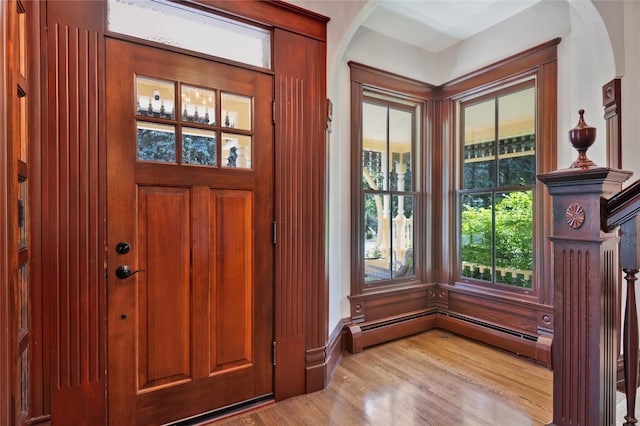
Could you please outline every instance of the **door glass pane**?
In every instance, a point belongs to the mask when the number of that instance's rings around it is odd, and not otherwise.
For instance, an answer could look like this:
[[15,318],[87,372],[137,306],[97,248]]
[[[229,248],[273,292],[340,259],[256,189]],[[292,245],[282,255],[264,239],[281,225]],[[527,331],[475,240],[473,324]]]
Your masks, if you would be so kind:
[[463,188],[489,188],[495,186],[495,98],[490,100],[469,106],[463,108],[464,131],[463,172]]
[[414,232],[414,215],[413,215],[415,200],[415,196],[397,195],[392,195],[392,211],[393,215],[392,224],[392,246],[393,250],[392,269],[393,278],[415,275],[413,250]]
[[27,346],[24,350],[20,356],[20,408],[21,414],[25,414],[29,412],[30,404],[29,405],[30,396],[29,398],[30,393],[29,378],[30,377],[29,370],[29,347]]
[[151,161],[176,163],[176,147],[175,128],[172,126],[140,121],[137,124],[137,159],[143,161]]
[[251,131],[252,127],[252,119],[251,115],[252,111],[252,99],[248,97],[222,93],[222,126],[228,128],[232,128]]
[[211,125],[215,124],[216,91],[199,88],[186,85],[181,85],[181,108],[182,112],[181,115],[182,121],[192,122]]
[[174,83],[160,80],[137,76],[136,79],[136,110],[138,115],[162,118],[171,119],[175,119],[175,87]]
[[391,154],[389,159],[390,181],[390,186],[391,190],[404,191],[412,191],[411,166],[412,153],[413,115],[411,112],[394,109],[389,109],[389,150]]
[[19,249],[23,249],[27,247],[27,226],[28,222],[27,217],[28,213],[27,204],[27,183],[24,179],[19,181],[18,218],[18,245]]
[[363,189],[382,190],[387,190],[387,181],[388,163],[387,148],[388,122],[387,117],[388,107],[363,102],[362,107],[362,141],[363,163],[363,174],[362,181]]
[[462,268],[462,275],[466,277],[492,281],[493,257],[493,203],[491,193],[478,193],[461,195],[460,203],[461,219],[460,237]]
[[498,103],[499,143],[498,147],[499,153],[499,186],[531,185],[535,183],[535,90],[533,87],[500,97]]
[[29,303],[29,291],[27,271],[27,264],[22,264],[19,268],[18,276],[19,280],[19,290],[18,295],[20,299],[18,305],[20,310],[19,327],[18,329],[20,338],[28,332],[28,317],[29,313],[28,309]]
[[19,160],[25,163],[27,162],[28,144],[29,139],[28,136],[28,128],[27,124],[28,120],[27,105],[27,99],[26,94],[19,86],[19,94],[23,94],[19,98],[19,118],[20,124],[19,128],[20,134],[19,141],[20,139]]
[[182,162],[186,164],[212,165],[216,165],[216,132],[190,128],[183,128],[182,133]]
[[224,167],[241,168],[252,168],[252,154],[251,150],[252,138],[249,136],[226,133],[222,134],[223,143],[221,152],[222,156],[221,162]]
[[182,5],[151,0],[108,0],[108,18],[107,27],[109,31],[115,32],[210,55],[225,58],[259,67],[270,68],[271,50],[271,32],[267,30]]
[[364,208],[365,212],[364,223],[364,254],[365,272],[364,281],[368,282],[391,279],[391,258],[390,254],[391,244],[390,195],[364,194]]
[[532,191],[515,191],[496,194],[495,215],[496,282],[528,288],[532,287],[532,263],[533,259],[532,220]]

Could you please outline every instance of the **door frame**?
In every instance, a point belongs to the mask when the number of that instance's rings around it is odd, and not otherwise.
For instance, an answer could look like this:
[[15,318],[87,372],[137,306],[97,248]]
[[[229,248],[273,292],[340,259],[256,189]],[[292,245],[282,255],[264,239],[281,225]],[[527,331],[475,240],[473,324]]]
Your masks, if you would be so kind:
[[[106,114],[108,259],[107,336],[107,368],[111,370],[107,399],[110,416],[109,423],[126,424],[160,421],[179,421],[166,416],[188,417],[273,394],[273,368],[271,354],[273,334],[273,263],[272,224],[274,216],[273,126],[272,117],[273,75],[110,37],[106,43],[106,80],[108,89]],[[171,82],[177,97],[185,87],[216,91],[215,111],[223,112],[225,95],[236,95],[249,99],[250,125],[234,134],[241,137],[248,131],[251,138],[250,167],[233,169],[223,166],[226,155],[213,167],[195,166],[176,157],[174,162],[139,161],[136,157],[136,127],[139,123],[156,120],[135,112],[136,84],[139,77]],[[162,364],[180,377],[143,386],[130,371],[145,375],[145,361],[161,360],[159,353],[140,350],[146,343],[166,347],[163,334],[171,328],[178,323],[171,350],[180,360]],[[181,134],[198,125],[179,117],[181,101],[176,101],[176,115],[163,123],[174,128],[177,153]],[[182,237],[175,241],[160,228],[145,228],[145,218],[165,217],[174,213],[174,221],[162,220],[164,226],[174,227]],[[165,262],[153,265],[145,255],[145,247],[154,247],[153,240],[166,242]],[[151,316],[150,322],[145,321],[145,301],[150,293],[161,297],[166,309]],[[223,137],[237,131],[222,124],[224,117],[205,130],[216,133],[218,155],[223,153]],[[224,351],[227,342],[213,336],[219,332],[227,336],[244,336],[241,353]],[[141,207],[146,199],[160,201],[166,197],[173,197],[164,214]],[[180,270],[171,281],[151,279],[151,273],[159,278],[167,259]],[[118,280],[115,268],[125,263],[142,274]],[[232,365],[215,364],[215,358],[237,355]],[[239,292],[245,289],[241,296],[221,303],[221,293]],[[153,318],[161,321],[176,307],[170,321],[159,329]],[[119,252],[114,248],[124,240],[130,243],[130,250]],[[224,244],[240,242],[241,246],[231,251]],[[191,395],[210,395],[190,402]],[[232,270],[243,271],[242,278],[233,276]],[[243,206],[240,210],[229,210],[238,202]],[[246,262],[231,260],[244,254]],[[181,254],[167,256],[173,248]],[[235,324],[244,324],[245,328],[233,328]]]

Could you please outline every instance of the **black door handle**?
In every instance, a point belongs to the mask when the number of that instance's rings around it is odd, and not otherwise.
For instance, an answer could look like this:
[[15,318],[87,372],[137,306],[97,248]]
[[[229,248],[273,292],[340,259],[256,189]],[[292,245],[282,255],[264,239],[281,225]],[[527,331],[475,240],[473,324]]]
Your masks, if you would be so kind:
[[115,275],[120,279],[125,279],[139,272],[145,272],[142,269],[133,271],[131,269],[128,265],[121,265],[116,268]]

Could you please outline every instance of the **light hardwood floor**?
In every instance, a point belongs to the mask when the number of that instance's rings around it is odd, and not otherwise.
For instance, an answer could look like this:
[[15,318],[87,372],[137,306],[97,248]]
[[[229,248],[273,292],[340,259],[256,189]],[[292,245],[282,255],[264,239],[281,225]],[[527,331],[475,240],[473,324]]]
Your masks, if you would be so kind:
[[[338,425],[342,426],[361,425],[405,426],[416,425],[449,426],[510,426],[545,425],[552,420],[552,371],[516,355],[496,349],[442,330],[433,330],[418,335],[370,348],[356,355],[344,354],[327,388],[321,391],[270,404],[211,423],[206,425],[312,425]],[[626,407],[623,393],[618,393],[617,416],[616,425],[622,425]]]
[[431,425],[437,426],[460,425],[543,425],[552,419],[552,372],[530,361],[441,330],[433,330],[428,332],[368,349],[356,355],[344,354],[328,387],[322,391],[285,400],[218,421],[216,425]]

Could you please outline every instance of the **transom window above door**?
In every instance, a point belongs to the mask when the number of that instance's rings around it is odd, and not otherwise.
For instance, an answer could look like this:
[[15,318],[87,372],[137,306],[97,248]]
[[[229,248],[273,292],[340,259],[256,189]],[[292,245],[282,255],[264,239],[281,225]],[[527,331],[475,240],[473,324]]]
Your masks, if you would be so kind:
[[271,68],[271,31],[239,20],[227,18],[201,9],[163,0],[108,0],[108,18],[107,27],[109,31],[150,41],[206,54],[262,68]]
[[137,161],[168,163],[184,165],[250,169],[252,165],[252,119],[253,101],[251,97],[221,91],[215,88],[206,88],[175,81],[169,81],[140,75],[135,77],[135,109],[137,133]]

